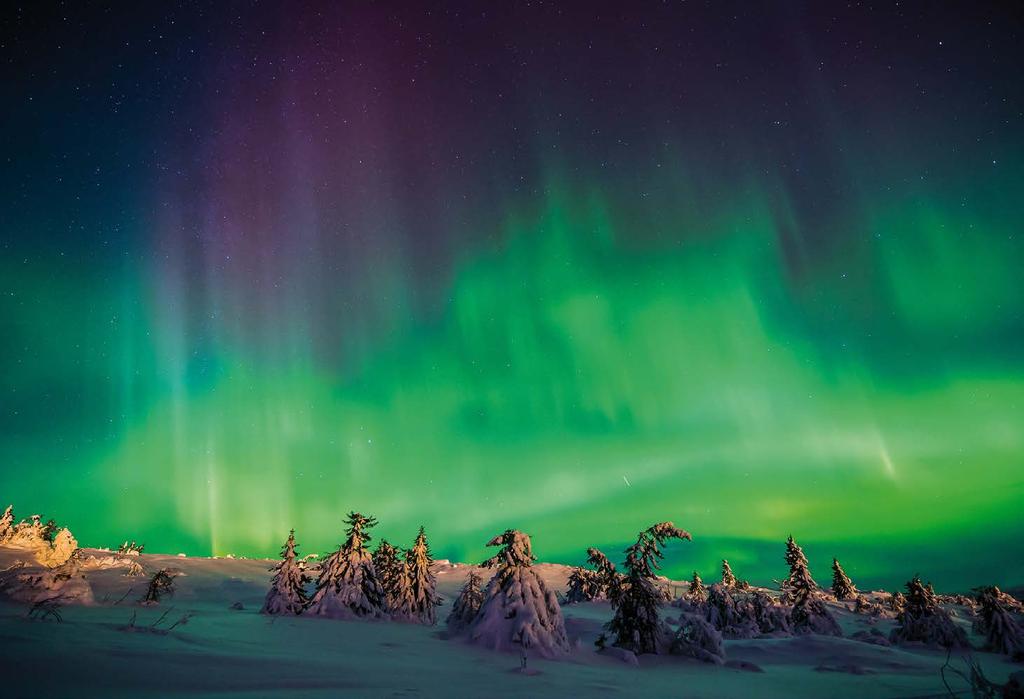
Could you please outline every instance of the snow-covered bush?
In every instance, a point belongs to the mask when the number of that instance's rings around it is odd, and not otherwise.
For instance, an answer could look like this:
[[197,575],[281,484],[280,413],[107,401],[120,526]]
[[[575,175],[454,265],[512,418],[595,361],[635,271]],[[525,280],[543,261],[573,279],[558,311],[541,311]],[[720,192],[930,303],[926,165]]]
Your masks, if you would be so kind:
[[52,542],[41,543],[36,552],[36,557],[39,562],[50,568],[61,566],[69,560],[78,548],[77,541],[68,528],[61,528]]
[[482,564],[488,568],[496,568],[496,572],[485,588],[483,603],[468,629],[469,640],[475,644],[496,650],[518,650],[524,653],[535,653],[544,657],[556,658],[569,652],[570,647],[560,607],[553,591],[549,590],[532,566],[533,560],[530,537],[516,530],[508,530],[488,541],[488,546],[501,546],[499,552]]
[[725,661],[725,651],[721,633],[712,625],[699,615],[685,613],[680,616],[679,625],[671,646],[670,653],[695,658],[702,661],[722,665]]

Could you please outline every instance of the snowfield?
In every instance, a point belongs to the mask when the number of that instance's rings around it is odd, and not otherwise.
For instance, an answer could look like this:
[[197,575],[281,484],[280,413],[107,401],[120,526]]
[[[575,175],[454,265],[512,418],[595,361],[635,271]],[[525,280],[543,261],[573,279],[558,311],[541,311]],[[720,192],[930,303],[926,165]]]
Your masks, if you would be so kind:
[[[446,636],[444,623],[429,627],[415,623],[259,615],[275,561],[196,558],[144,554],[134,558],[147,574],[129,577],[108,551],[82,549],[83,573],[92,595],[80,598],[87,604],[65,604],[54,611],[62,618],[29,616],[30,602],[0,597],[0,697],[165,697],[633,697],[768,698],[825,697],[876,698],[949,697],[939,673],[947,653],[920,647],[893,648],[850,639],[851,634],[876,627],[887,636],[894,621],[853,614],[844,605],[829,603],[845,637],[811,636],[726,641],[727,665],[719,666],[673,656],[642,655],[635,664],[627,654],[597,651],[593,643],[612,614],[606,602],[591,602],[562,607],[572,651],[564,661],[550,661],[530,656],[523,672],[519,653],[492,652]],[[443,620],[471,569],[487,581],[493,571],[439,561],[433,569],[444,601],[437,618]],[[163,567],[179,571],[174,596],[156,605],[140,605],[150,575]],[[1002,683],[1023,667],[998,654],[973,652],[989,680]],[[0,547],[0,571],[22,563],[19,573],[44,571],[28,551]],[[571,567],[539,563],[534,567],[551,589],[563,592]],[[965,681],[947,671],[947,679],[958,696],[970,696]],[[970,622],[955,607],[957,623],[970,633]],[[661,612],[667,620],[678,616],[678,610],[666,605]],[[963,661],[954,653],[951,666],[963,670]]]

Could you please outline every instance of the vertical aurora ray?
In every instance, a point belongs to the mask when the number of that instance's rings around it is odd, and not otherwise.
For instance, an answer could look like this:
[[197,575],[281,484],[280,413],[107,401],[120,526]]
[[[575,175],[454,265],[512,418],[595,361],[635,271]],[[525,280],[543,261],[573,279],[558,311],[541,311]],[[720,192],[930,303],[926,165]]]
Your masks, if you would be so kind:
[[[636,42],[618,42],[618,29],[590,19],[583,34],[546,15],[566,45],[525,30],[538,18],[513,14],[475,20],[463,43],[447,44],[448,20],[431,16],[406,24],[383,12],[257,14],[244,20],[209,19],[214,39],[242,31],[238,42],[211,41],[187,74],[195,77],[166,112],[143,114],[144,194],[132,189],[136,170],[122,172],[117,196],[133,202],[115,216],[100,205],[114,197],[101,190],[92,213],[75,210],[72,196],[53,195],[91,228],[80,235],[29,236],[57,229],[40,203],[5,222],[0,312],[5,328],[0,494],[24,509],[53,511],[90,544],[144,539],[152,550],[270,555],[292,526],[309,552],[335,545],[342,515],[353,507],[375,513],[387,538],[406,539],[423,523],[439,555],[474,560],[493,532],[512,525],[532,533],[542,558],[578,563],[587,544],[613,549],[653,520],[672,519],[694,533],[695,545],[667,569],[710,573],[723,555],[755,581],[779,575],[779,542],[793,532],[822,563],[835,553],[855,578],[890,585],[915,569],[944,585],[1019,582],[1022,566],[1024,339],[1020,220],[1024,157],[1019,134],[980,144],[973,135],[996,117],[967,109],[970,81],[935,71],[928,53],[899,33],[875,38],[926,75],[869,64],[853,70],[810,29],[796,48],[754,45],[724,58],[712,38],[678,42],[679,27],[725,22],[685,9],[634,29]],[[896,99],[897,87],[918,84],[941,93],[957,118]],[[950,539],[974,551],[968,565],[943,551]],[[994,82],[1019,106],[1019,88],[997,70]],[[906,571],[886,567],[897,555]]]

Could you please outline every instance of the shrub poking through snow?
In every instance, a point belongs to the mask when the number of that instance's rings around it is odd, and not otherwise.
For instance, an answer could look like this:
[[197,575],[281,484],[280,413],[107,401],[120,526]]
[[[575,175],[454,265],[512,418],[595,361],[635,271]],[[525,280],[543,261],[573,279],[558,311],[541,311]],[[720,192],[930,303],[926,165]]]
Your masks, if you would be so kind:
[[436,623],[436,607],[442,604],[442,600],[436,591],[436,578],[431,571],[430,567],[433,561],[425,533],[425,529],[421,526],[412,548],[406,552],[406,563],[409,576],[412,601],[412,615],[422,623],[432,625]]
[[916,576],[906,583],[907,594],[905,603],[897,618],[899,623],[891,632],[890,639],[893,643],[902,644],[909,642],[919,642],[929,645],[950,648],[968,648],[969,644],[965,631],[954,623],[948,613],[938,603],[933,593]]
[[688,595],[691,601],[699,603],[705,602],[708,597],[708,591],[697,571],[694,571],[688,589]]
[[994,586],[980,588],[977,592],[978,616],[974,626],[976,631],[986,636],[985,649],[990,651],[1007,655],[1016,660],[1024,660],[1024,624],[1013,614],[1013,608],[1004,598],[1014,599]]
[[409,578],[405,562],[400,558],[398,549],[386,540],[382,539],[372,557],[375,569],[384,593],[385,607],[388,612],[396,616],[409,616],[411,612],[411,595]]
[[142,601],[143,604],[159,604],[161,600],[174,595],[174,573],[169,569],[165,568],[156,572],[147,585],[147,589]]
[[301,561],[297,559],[294,529],[292,529],[282,549],[280,556],[282,560],[269,570],[274,572],[269,590],[259,613],[273,615],[297,615],[303,612],[308,603],[305,587],[310,580]]
[[377,524],[375,518],[351,511],[347,518],[348,527],[346,542],[322,563],[314,595],[307,609],[308,614],[333,618],[380,618],[385,612],[385,597],[366,543],[371,540],[368,530]]
[[483,602],[483,592],[481,588],[482,578],[474,571],[470,571],[467,581],[461,589],[446,620],[446,624],[451,631],[458,632],[468,627],[478,613]]
[[726,559],[722,559],[722,565],[721,584],[728,588],[734,588],[737,584],[737,580],[733,572],[729,563]]
[[665,595],[657,582],[654,571],[659,568],[657,560],[662,558],[661,547],[671,538],[693,540],[689,533],[676,527],[670,522],[661,522],[641,532],[635,544],[626,549],[625,572],[620,588],[612,602],[614,617],[605,627],[615,637],[614,645],[631,651],[636,654],[665,652],[671,641],[671,632],[660,618],[658,610],[665,600]]
[[841,601],[851,599],[856,597],[858,592],[856,588],[841,566],[838,560],[834,557],[832,567],[833,571],[832,592],[836,599]]
[[499,552],[483,563],[484,567],[497,569],[485,589],[483,603],[469,627],[469,637],[472,643],[496,650],[530,652],[549,658],[555,658],[568,653],[570,647],[558,601],[553,591],[549,590],[532,567],[533,557],[529,536],[515,530],[507,530],[488,542],[488,546],[500,546]]

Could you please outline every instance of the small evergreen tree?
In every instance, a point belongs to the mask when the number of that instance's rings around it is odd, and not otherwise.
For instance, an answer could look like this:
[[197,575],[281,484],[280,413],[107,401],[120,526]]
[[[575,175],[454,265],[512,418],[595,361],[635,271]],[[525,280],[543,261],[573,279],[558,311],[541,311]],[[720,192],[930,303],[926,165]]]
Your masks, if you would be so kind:
[[310,580],[303,563],[297,559],[294,529],[292,529],[281,551],[281,562],[270,568],[274,574],[261,611],[262,614],[277,615],[297,615],[303,612],[308,602],[308,598],[305,587]]
[[581,567],[574,568],[567,581],[567,589],[565,597],[565,603],[572,604],[591,601],[597,598],[600,592],[600,586],[595,572]]
[[468,629],[471,642],[497,650],[518,650],[524,654],[531,651],[550,658],[567,654],[570,648],[563,617],[554,592],[550,590],[532,567],[533,559],[530,537],[516,530],[507,530],[488,542],[488,546],[501,546],[499,552],[483,563],[484,567],[497,569],[484,591],[484,601]]
[[667,649],[672,636],[659,616],[658,610],[665,600],[665,595],[657,583],[654,571],[659,568],[657,561],[662,558],[661,547],[671,538],[693,540],[689,533],[675,527],[670,521],[654,525],[640,533],[636,543],[625,550],[626,558],[624,564],[625,576],[621,583],[621,588],[612,604],[615,613],[613,619],[605,625],[607,630],[615,636],[614,645],[630,650],[637,654],[646,653],[658,653]]
[[737,584],[737,580],[733,572],[729,563],[726,559],[722,559],[722,565],[721,584],[727,588],[734,588]]
[[409,573],[413,615],[423,623],[431,625],[436,624],[436,607],[442,604],[442,600],[436,592],[436,578],[430,570],[430,566],[433,561],[423,526],[421,526],[412,548],[406,552],[406,562]]
[[800,585],[806,585],[809,580],[812,591],[817,590],[818,586],[810,575],[808,561],[801,548],[790,534],[787,540],[785,558],[786,563],[789,567],[789,575],[781,586],[783,601],[790,603],[794,603],[798,594],[796,578],[801,577]]
[[902,610],[897,617],[899,623],[890,633],[890,641],[897,644],[917,642],[949,648],[965,648],[970,647],[965,631],[954,623],[946,610],[939,605],[934,595],[921,581],[918,575],[906,583],[907,592]]
[[401,615],[410,609],[402,610],[403,602],[410,597],[409,590],[409,578],[406,571],[406,564],[399,556],[399,550],[386,540],[382,539],[372,557],[373,562],[380,583],[384,592],[385,608],[391,613]]
[[466,582],[460,591],[446,620],[446,624],[450,630],[457,632],[463,630],[471,623],[478,613],[483,602],[483,593],[481,589],[482,578],[475,572],[471,570]]
[[810,574],[805,561],[796,559],[788,581],[789,596],[793,604],[791,616],[793,630],[799,633],[811,633],[842,636],[841,629],[817,593],[818,589]]
[[833,562],[833,575],[832,590],[833,594],[837,600],[846,600],[855,597],[858,591],[841,566],[838,560],[834,557]]
[[174,580],[175,574],[169,569],[166,568],[158,570],[150,580],[145,594],[142,600],[142,604],[159,604],[161,600],[174,594]]
[[348,528],[346,541],[322,564],[314,595],[306,611],[313,615],[342,618],[363,617],[377,618],[385,613],[384,591],[380,584],[372,558],[365,544],[372,539],[367,531],[377,524],[375,518],[351,511],[347,518]]
[[699,602],[705,602],[708,596],[708,592],[700,576],[697,571],[694,571],[688,590],[689,597],[694,601]]
[[1003,598],[1007,596],[994,586],[980,588],[977,592],[977,600],[979,607],[977,620],[974,625],[977,632],[986,636],[985,649],[990,651],[1007,655],[1016,660],[1024,660],[1024,626],[1013,614],[1012,607],[1004,602]]

